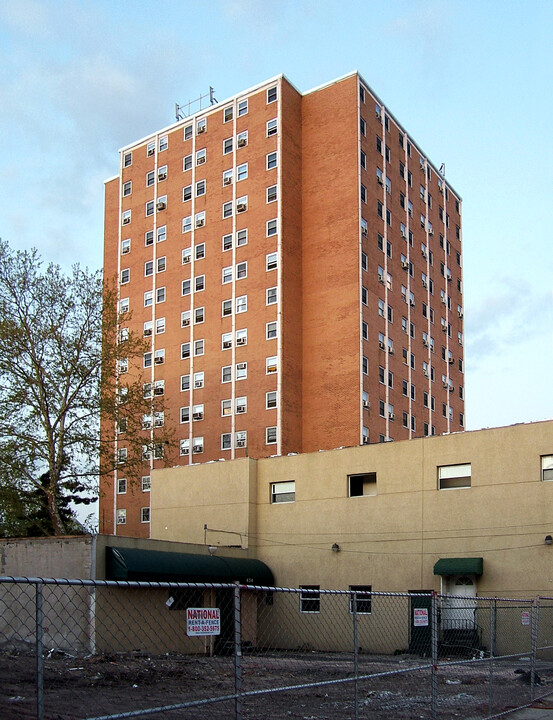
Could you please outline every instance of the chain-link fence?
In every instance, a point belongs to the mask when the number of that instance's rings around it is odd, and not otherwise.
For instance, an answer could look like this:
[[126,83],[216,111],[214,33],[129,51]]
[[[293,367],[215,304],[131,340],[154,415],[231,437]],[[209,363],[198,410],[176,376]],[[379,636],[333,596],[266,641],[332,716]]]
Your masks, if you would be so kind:
[[405,593],[380,593],[361,586],[344,591],[325,591],[313,586],[296,589],[223,584],[152,583],[0,577],[0,718],[59,720],[141,717],[162,718],[278,718],[312,720],[383,718],[494,718],[553,693],[553,597],[521,600]]

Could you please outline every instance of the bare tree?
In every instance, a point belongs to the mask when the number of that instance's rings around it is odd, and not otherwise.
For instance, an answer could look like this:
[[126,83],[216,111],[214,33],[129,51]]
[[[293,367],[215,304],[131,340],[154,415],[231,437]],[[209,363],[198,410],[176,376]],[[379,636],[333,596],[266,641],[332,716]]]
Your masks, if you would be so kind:
[[[68,503],[90,502],[97,491],[99,472],[112,472],[117,461],[114,448],[114,428],[125,426],[128,438],[128,465],[141,462],[144,442],[139,433],[143,414],[152,411],[152,401],[143,397],[140,369],[144,350],[142,338],[118,331],[123,318],[118,314],[115,291],[104,285],[101,273],[74,266],[70,275],[65,275],[58,265],[51,264],[44,268],[37,251],[14,251],[0,240],[0,526],[12,509],[38,508],[38,517],[42,517],[41,534],[64,534],[75,531],[75,518]],[[170,434],[162,427],[154,441],[170,443]],[[100,433],[100,414],[106,432]]]

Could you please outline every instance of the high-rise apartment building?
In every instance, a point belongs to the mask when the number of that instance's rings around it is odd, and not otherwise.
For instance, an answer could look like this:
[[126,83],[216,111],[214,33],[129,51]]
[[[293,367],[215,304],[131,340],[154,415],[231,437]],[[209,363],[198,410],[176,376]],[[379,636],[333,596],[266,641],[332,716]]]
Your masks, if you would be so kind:
[[[143,364],[145,393],[151,393],[155,418],[155,395],[163,394],[167,410],[161,422],[173,422],[180,445],[170,464],[200,463],[243,456],[260,457],[395,440],[464,429],[463,330],[460,197],[356,72],[302,95],[282,75],[199,112],[121,150],[119,175],[106,182],[105,237],[105,274],[119,277],[119,305],[133,313],[129,324],[150,343]],[[104,482],[100,506],[100,532],[148,536],[150,471],[162,461],[148,456],[139,477],[126,477],[125,465]],[[115,438],[119,449],[125,449],[124,432]]]

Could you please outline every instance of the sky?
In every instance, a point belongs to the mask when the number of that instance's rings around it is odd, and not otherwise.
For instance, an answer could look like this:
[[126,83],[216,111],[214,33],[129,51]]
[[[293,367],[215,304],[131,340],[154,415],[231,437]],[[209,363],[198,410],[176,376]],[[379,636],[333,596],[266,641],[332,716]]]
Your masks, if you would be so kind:
[[95,268],[102,266],[104,180],[118,173],[118,149],[174,122],[174,103],[185,104],[214,88],[219,101],[282,72],[302,93],[356,69],[437,167],[445,163],[447,180],[463,199],[463,217],[466,425],[468,430],[553,418],[553,223],[550,218],[553,184],[553,144],[551,137],[553,110],[553,3],[543,0],[361,0],[202,0],[169,0],[163,3],[116,0],[0,0],[0,237],[17,249],[37,248],[44,259],[67,267],[76,262]]

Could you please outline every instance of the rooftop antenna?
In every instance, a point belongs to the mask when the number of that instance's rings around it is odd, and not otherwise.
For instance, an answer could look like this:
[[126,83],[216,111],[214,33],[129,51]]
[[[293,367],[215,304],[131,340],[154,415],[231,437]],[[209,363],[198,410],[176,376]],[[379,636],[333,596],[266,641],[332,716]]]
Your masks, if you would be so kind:
[[[189,115],[202,109],[202,101],[209,97],[210,106],[218,103],[215,97],[215,90],[211,85],[209,88],[209,93],[201,95],[196,100],[190,100],[186,103],[182,105],[175,103],[175,118],[177,122],[183,120]],[[197,105],[199,107],[193,107]]]
[[446,173],[445,168],[445,163],[442,163],[439,170],[440,175],[445,178]]

